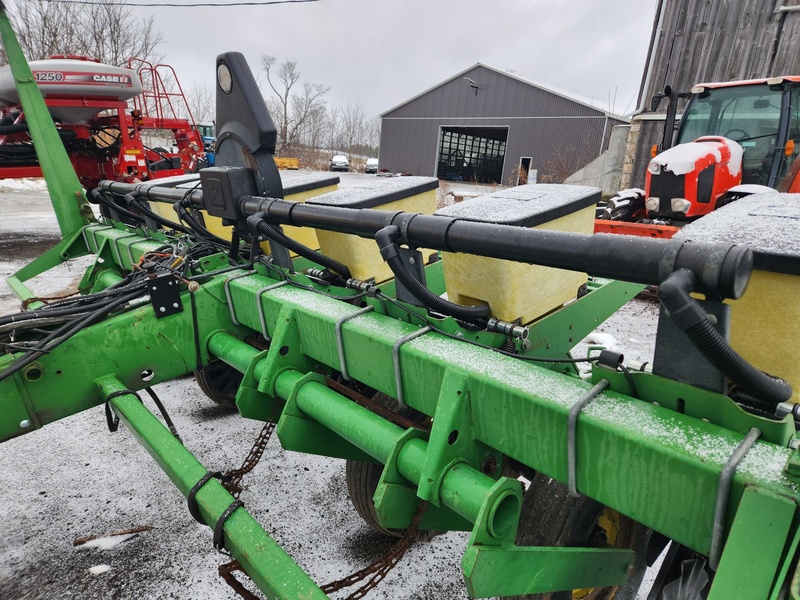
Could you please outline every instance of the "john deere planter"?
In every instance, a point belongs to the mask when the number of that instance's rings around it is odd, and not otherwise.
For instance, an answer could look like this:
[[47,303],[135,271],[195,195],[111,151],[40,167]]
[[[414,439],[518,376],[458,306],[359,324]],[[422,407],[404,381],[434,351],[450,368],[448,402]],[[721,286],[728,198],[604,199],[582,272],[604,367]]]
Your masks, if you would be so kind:
[[[140,401],[150,386],[194,372],[211,399],[234,406],[243,417],[265,421],[285,449],[348,460],[348,486],[355,508],[374,529],[399,537],[396,555],[425,531],[464,530],[472,532],[461,565],[470,597],[516,596],[578,590],[576,597],[634,597],[643,571],[661,553],[664,557],[655,579],[653,598],[799,598],[797,570],[800,474],[792,387],[798,360],[775,372],[768,357],[755,366],[731,347],[730,301],[745,296],[755,258],[758,270],[766,270],[763,249],[730,243],[592,235],[596,188],[530,184],[436,211],[436,179],[421,177],[378,179],[366,186],[337,191],[335,176],[311,175],[282,179],[273,159],[276,131],[243,55],[229,52],[217,57],[217,166],[185,178],[132,184],[104,181],[87,198],[100,206],[101,220],[91,219],[66,155],[57,151],[52,124],[5,13],[0,13],[0,31],[65,239],[7,281],[21,299],[34,297],[25,282],[74,256],[95,255],[79,286],[86,293],[0,317],[0,440],[10,439],[96,405],[104,405],[110,430],[123,423],[188,499],[187,515],[209,525],[215,546],[226,549],[268,598],[324,598],[326,594],[250,516],[238,498],[237,475],[210,473]],[[662,304],[655,365],[635,370],[611,350],[572,357],[571,348],[646,286],[658,286]],[[791,282],[800,272],[797,257],[787,256],[779,268]],[[748,346],[770,347],[755,329],[748,333]],[[391,558],[368,569],[368,579],[394,563]],[[798,228],[790,214],[781,226]]]

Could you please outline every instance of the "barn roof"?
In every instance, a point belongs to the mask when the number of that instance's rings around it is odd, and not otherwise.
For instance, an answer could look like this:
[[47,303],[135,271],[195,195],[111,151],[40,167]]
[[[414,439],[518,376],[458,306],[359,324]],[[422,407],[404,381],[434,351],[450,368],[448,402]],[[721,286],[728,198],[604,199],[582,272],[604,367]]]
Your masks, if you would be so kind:
[[461,79],[468,73],[478,68],[482,68],[542,90],[603,113],[607,117],[622,121],[629,121],[628,117],[622,116],[623,112],[614,106],[612,111],[602,107],[595,100],[532,81],[511,73],[478,62],[433,86],[408,99],[384,112],[379,116],[384,117],[404,106],[455,80]]

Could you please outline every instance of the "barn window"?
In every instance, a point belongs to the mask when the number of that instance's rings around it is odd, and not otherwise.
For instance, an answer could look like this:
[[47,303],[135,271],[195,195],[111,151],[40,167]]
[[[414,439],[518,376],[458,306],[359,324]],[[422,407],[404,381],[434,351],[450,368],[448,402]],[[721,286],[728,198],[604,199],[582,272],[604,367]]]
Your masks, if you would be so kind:
[[437,175],[440,179],[459,181],[473,181],[483,183],[497,183],[501,181],[508,131],[507,127],[496,128],[486,127],[442,127],[439,148]]

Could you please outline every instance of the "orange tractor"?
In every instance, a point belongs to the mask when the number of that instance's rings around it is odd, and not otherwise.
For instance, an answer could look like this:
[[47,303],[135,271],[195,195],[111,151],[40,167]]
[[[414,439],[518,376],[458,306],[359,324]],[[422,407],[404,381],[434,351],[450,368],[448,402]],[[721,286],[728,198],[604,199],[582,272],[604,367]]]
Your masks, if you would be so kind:
[[[800,167],[794,142],[800,139],[800,76],[786,76],[745,81],[699,84],[688,94],[679,94],[668,87],[664,94],[654,98],[654,109],[663,97],[670,99],[662,144],[653,147],[652,158],[647,167],[645,189],[624,190],[598,210],[595,233],[618,233],[651,237],[671,237],[681,226],[746,195],[767,191],[800,192]],[[689,96],[678,131],[676,145],[672,145],[677,99]]]
[[[133,182],[179,175],[207,166],[202,136],[194,124],[188,105],[172,68],[167,65],[157,65],[135,58],[129,59],[127,67],[117,67],[79,56],[54,56],[49,59],[30,62],[31,70],[81,183],[87,189],[93,189],[103,179]],[[0,178],[41,177],[42,173],[29,133],[28,118],[22,109],[10,68],[0,67]]]

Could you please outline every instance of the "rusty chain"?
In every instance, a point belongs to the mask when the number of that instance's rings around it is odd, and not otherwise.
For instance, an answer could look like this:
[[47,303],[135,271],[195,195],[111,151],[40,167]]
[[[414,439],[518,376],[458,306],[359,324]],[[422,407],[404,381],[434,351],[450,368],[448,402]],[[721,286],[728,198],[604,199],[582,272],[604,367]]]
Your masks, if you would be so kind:
[[425,431],[430,431],[430,426],[426,423],[418,423],[407,418],[387,407],[330,378],[326,378],[326,384],[333,390],[354,402],[389,421],[405,429],[413,428]]
[[264,426],[258,435],[248,455],[243,462],[241,467],[227,471],[223,474],[222,481],[223,487],[237,499],[243,490],[241,483],[242,478],[248,473],[253,470],[262,457],[267,445],[276,426],[277,417],[280,411],[280,401],[276,403]]
[[[322,590],[326,595],[366,580],[364,584],[347,596],[346,600],[357,600],[365,597],[367,593],[376,587],[396,565],[419,536],[418,527],[429,504],[421,500],[405,534],[387,553],[368,566],[344,578],[322,586]],[[243,490],[241,483],[243,477],[258,464],[274,431],[281,404],[277,402],[264,426],[258,435],[248,455],[239,468],[227,471],[221,479],[226,490],[237,499]],[[421,428],[420,424],[416,424],[354,391],[328,378],[328,386],[356,402],[400,426]],[[253,600],[257,598],[236,579],[233,573],[238,570],[246,573],[237,560],[219,566],[219,574],[233,590],[237,594],[246,600]]]
[[[242,464],[238,469],[231,469],[222,476],[221,482],[227,491],[237,499],[243,490],[241,483],[243,477],[252,470],[259,462],[274,431],[281,404],[277,401],[271,413]],[[238,570],[248,575],[236,559],[228,563],[219,566],[218,572],[225,582],[240,596],[246,600],[258,600],[258,597],[245,588],[242,583],[237,580],[233,573]]]
[[234,591],[245,600],[259,600],[259,598],[243,586],[243,584],[236,579],[233,573],[236,571],[241,571],[246,574],[243,568],[236,559],[230,562],[219,566],[218,570],[219,574]]
[[428,503],[424,501],[420,501],[411,523],[404,536],[383,556],[368,566],[342,579],[332,582],[321,587],[322,591],[327,594],[352,586],[361,581],[368,579],[365,583],[348,596],[345,600],[357,600],[364,597],[382,581],[392,568],[397,564],[419,535],[418,527],[427,509]]

